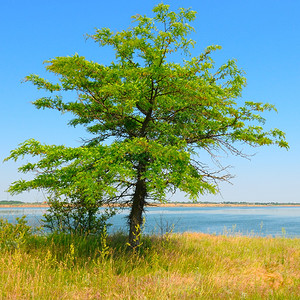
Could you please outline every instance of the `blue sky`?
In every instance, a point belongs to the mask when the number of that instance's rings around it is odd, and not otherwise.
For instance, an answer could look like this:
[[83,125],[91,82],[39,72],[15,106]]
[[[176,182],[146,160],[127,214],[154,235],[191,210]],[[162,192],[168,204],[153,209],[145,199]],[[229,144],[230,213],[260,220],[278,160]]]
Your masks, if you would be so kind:
[[[232,165],[231,173],[236,175],[231,184],[221,184],[222,195],[204,197],[198,200],[209,201],[292,202],[300,202],[300,193],[298,187],[300,175],[300,123],[299,119],[300,103],[300,0],[254,0],[250,1],[218,0],[205,1],[199,0],[165,1],[174,11],[179,7],[189,7],[198,12],[194,25],[196,32],[191,36],[197,43],[191,54],[198,55],[207,45],[218,44],[224,48],[213,57],[220,64],[231,58],[237,59],[239,67],[245,70],[248,84],[243,93],[243,99],[275,104],[279,113],[266,114],[268,128],[279,128],[285,132],[290,146],[289,151],[271,147],[246,149],[250,154],[257,153],[250,161],[240,158],[225,157],[222,161],[226,164]],[[84,129],[67,127],[68,115],[61,115],[54,111],[38,111],[29,102],[45,94],[41,91],[37,91],[32,85],[20,82],[25,76],[32,73],[51,78],[44,70],[43,61],[58,56],[72,55],[76,53],[103,64],[109,64],[114,57],[110,48],[100,48],[91,40],[86,40],[84,35],[94,33],[95,28],[109,27],[113,30],[123,30],[131,25],[131,16],[137,14],[152,16],[151,8],[160,1],[132,1],[114,0],[108,1],[94,0],[78,1],[74,0],[30,1],[11,0],[2,2],[0,13],[0,98],[1,108],[0,113],[1,143],[0,158],[1,162],[20,143],[29,138],[34,138],[46,144],[64,144],[68,146],[78,146],[81,138],[86,136]],[[36,192],[26,193],[12,197],[5,192],[11,182],[21,178],[31,178],[16,171],[20,163],[7,162],[0,164],[0,200],[42,201],[42,195]],[[183,195],[177,194],[173,200],[183,200]]]

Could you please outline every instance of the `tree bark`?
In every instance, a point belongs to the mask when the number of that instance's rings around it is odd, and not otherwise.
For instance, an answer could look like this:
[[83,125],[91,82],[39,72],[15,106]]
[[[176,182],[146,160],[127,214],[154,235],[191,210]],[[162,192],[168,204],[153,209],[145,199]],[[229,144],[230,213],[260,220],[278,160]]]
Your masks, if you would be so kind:
[[141,231],[143,220],[142,216],[143,214],[144,208],[146,201],[147,191],[145,179],[140,177],[145,171],[145,165],[139,165],[138,170],[138,176],[133,197],[133,202],[131,207],[131,211],[129,217],[129,244],[133,249],[140,245]]

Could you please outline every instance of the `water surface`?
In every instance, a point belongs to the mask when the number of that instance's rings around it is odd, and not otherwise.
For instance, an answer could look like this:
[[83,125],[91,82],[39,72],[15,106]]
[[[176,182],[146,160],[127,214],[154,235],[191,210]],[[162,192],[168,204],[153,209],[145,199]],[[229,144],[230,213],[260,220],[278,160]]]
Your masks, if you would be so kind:
[[[161,234],[167,231],[180,232],[197,232],[221,234],[235,234],[263,236],[279,236],[300,237],[300,206],[294,206],[290,207],[280,206],[252,207],[243,207],[151,207],[146,209],[144,232]],[[27,207],[14,207],[12,208],[0,208],[0,217],[6,218],[11,222],[15,222],[16,217],[20,217],[26,214],[29,225],[38,226],[42,224],[41,220],[43,215],[47,212],[47,208]],[[129,213],[129,209],[123,209],[108,221],[113,224],[109,229],[110,233],[121,229],[122,230],[127,230],[127,217]]]

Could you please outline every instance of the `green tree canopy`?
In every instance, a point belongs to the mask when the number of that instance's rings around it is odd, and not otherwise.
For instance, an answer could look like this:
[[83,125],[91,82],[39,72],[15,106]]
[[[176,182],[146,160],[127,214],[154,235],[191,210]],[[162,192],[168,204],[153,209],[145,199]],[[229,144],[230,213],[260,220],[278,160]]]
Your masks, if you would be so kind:
[[[33,139],[25,141],[6,158],[16,160],[26,155],[37,156],[37,161],[25,164],[19,168],[20,173],[35,172],[33,180],[19,180],[11,185],[10,192],[17,193],[33,189],[44,189],[58,199],[77,199],[82,205],[125,204],[130,206],[129,225],[129,241],[132,246],[137,245],[143,210],[148,200],[165,201],[167,193],[181,190],[195,200],[203,193],[217,193],[217,181],[228,180],[228,175],[221,170],[213,172],[207,169],[197,154],[199,149],[205,150],[211,155],[221,149],[237,155],[243,155],[237,147],[241,142],[253,146],[272,145],[287,148],[284,133],[277,129],[267,131],[263,129],[265,120],[260,114],[265,111],[275,110],[274,105],[242,101],[241,94],[246,82],[243,71],[237,67],[235,60],[230,60],[217,68],[211,54],[222,47],[215,45],[209,46],[199,56],[191,57],[189,50],[196,43],[187,37],[194,29],[190,24],[195,18],[196,12],[189,9],[180,8],[178,12],[171,11],[168,5],[160,4],[153,8],[154,17],[135,15],[133,26],[126,30],[114,32],[107,28],[98,29],[91,37],[100,46],[112,46],[115,53],[115,61],[108,65],[86,60],[77,54],[70,57],[57,57],[47,62],[46,69],[59,77],[54,84],[36,75],[29,75],[25,79],[50,94],[33,102],[38,109],[48,108],[70,113],[75,117],[68,123],[73,126],[83,125],[92,137],[77,148],[43,144]],[[65,101],[61,94],[69,91],[76,91],[78,96],[71,101]],[[175,52],[181,53],[183,58],[180,62]],[[176,61],[172,62],[172,54]]]

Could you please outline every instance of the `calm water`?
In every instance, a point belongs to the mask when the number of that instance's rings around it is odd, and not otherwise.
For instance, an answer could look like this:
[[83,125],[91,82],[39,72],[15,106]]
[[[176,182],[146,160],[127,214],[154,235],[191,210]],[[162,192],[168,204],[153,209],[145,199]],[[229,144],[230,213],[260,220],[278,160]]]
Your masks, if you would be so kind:
[[[184,231],[194,232],[213,233],[220,234],[225,233],[229,234],[234,233],[239,233],[243,235],[249,235],[268,236],[266,235],[279,236],[300,237],[300,207],[289,207],[280,206],[276,207],[195,207],[148,208],[145,216],[146,220],[144,233],[156,233],[160,234],[173,229],[173,232],[186,232]],[[46,212],[46,208],[0,208],[0,217],[7,218],[10,222],[14,222],[16,217],[20,217],[26,215],[29,224],[34,226],[41,225],[41,218]],[[129,213],[129,209],[123,209],[115,216],[108,221],[113,224],[109,229],[110,232],[116,231],[120,229],[127,230],[126,223],[126,217]]]

